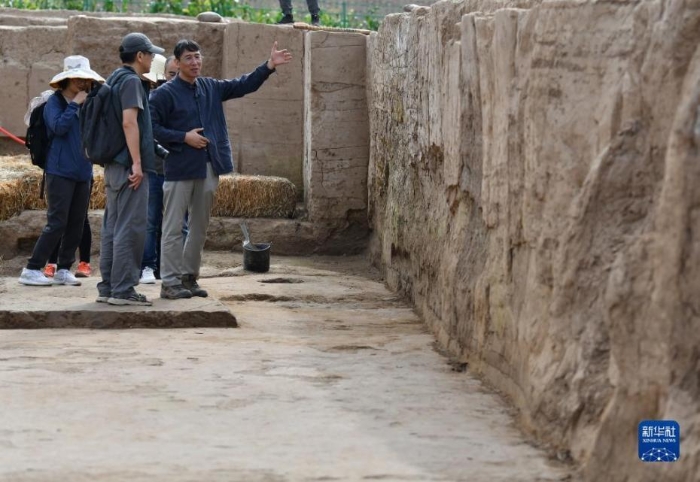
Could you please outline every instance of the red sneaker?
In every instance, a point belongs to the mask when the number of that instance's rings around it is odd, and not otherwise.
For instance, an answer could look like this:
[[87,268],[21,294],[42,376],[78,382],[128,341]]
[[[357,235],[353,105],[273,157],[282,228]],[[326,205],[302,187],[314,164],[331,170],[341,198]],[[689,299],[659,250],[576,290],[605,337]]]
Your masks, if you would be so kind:
[[75,272],[75,276],[78,277],[89,277],[91,274],[91,268],[89,263],[85,262],[80,262]]
[[44,272],[44,276],[51,278],[53,278],[57,268],[57,264],[55,264],[50,263],[45,266]]

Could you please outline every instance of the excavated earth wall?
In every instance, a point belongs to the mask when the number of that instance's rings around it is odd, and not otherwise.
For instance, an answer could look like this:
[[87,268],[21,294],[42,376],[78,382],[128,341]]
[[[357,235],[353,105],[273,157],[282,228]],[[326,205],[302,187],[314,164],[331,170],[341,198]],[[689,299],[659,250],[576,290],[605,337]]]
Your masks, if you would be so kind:
[[[511,399],[520,412],[522,425],[564,458],[572,457],[588,481],[700,481],[700,189],[700,1],[482,1],[444,2],[386,18],[378,34],[370,39],[368,57],[370,132],[369,215],[372,228],[371,255],[383,268],[390,286],[408,294],[445,348]],[[644,419],[675,419],[681,426],[681,460],[674,464],[644,464],[637,459],[637,426]]]

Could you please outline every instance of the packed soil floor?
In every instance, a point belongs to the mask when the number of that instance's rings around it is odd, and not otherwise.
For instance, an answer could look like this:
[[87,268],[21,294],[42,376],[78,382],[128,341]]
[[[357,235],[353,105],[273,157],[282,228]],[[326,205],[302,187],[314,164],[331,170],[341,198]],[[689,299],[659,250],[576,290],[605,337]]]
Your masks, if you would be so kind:
[[[0,338],[0,480],[18,482],[53,481],[102,481],[341,481],[350,480],[421,481],[531,481],[570,480],[569,470],[544,450],[533,446],[515,426],[507,405],[470,374],[467,366],[451,363],[435,346],[434,340],[408,303],[386,289],[378,273],[361,257],[272,258],[270,273],[254,274],[241,270],[241,252],[206,252],[200,284],[236,317],[239,328],[122,329],[114,330],[62,329],[2,330]],[[6,309],[22,300],[27,311],[41,301],[93,303],[98,275],[86,279],[82,286],[25,287],[16,281],[26,256],[0,262],[0,300]],[[187,311],[187,304],[157,298],[159,285],[137,287],[155,299],[153,308],[130,308],[133,314],[164,308]]]

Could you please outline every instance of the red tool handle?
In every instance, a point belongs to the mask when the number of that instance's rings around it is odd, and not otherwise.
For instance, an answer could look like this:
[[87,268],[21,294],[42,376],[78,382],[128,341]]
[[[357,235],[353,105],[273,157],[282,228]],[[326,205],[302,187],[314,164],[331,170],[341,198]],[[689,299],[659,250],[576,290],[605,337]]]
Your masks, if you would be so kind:
[[13,140],[24,146],[25,145],[25,141],[18,137],[14,135],[10,132],[0,126],[0,132],[1,132]]

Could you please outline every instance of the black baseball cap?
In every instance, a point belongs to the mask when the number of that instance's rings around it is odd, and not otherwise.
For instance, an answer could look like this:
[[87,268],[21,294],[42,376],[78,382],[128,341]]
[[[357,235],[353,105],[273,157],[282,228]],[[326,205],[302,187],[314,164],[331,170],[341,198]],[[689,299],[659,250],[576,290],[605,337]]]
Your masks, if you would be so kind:
[[142,33],[130,33],[123,38],[120,48],[120,53],[150,52],[156,54],[164,54],[164,49],[154,45],[147,36]]

